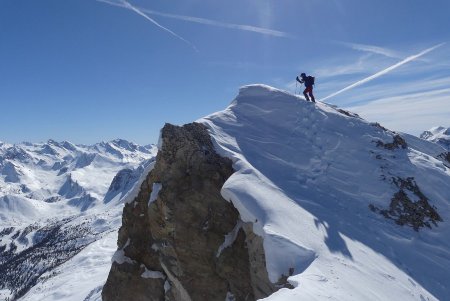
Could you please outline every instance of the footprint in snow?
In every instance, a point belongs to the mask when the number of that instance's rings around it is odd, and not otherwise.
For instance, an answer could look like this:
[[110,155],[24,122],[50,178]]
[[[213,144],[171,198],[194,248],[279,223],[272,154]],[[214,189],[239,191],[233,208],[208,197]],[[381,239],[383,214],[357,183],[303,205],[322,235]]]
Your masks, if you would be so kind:
[[322,282],[327,282],[328,280],[325,276],[321,275],[311,274],[313,275],[305,275],[304,278],[310,280]]

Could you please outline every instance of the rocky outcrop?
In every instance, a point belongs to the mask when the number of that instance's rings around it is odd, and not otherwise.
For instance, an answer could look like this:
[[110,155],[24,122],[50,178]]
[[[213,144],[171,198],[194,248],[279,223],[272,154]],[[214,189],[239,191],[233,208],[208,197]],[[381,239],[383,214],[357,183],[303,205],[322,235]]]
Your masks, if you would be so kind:
[[224,183],[233,172],[231,160],[219,156],[215,151],[205,126],[195,123],[179,127],[166,124],[161,133],[162,145],[157,157],[155,166],[143,183],[137,197],[124,207],[122,227],[119,232],[118,250],[114,256],[110,273],[102,292],[103,300],[210,300],[253,300],[267,296],[277,289],[268,279],[262,239],[253,233],[251,224],[246,224],[241,221],[238,212],[231,203],[222,198],[220,191]]
[[64,196],[68,199],[73,198],[77,196],[83,195],[85,192],[83,188],[77,182],[73,180],[71,174],[69,174],[66,179],[66,180],[59,190],[58,193],[60,196]]
[[400,149],[405,149],[408,147],[406,142],[400,135],[396,134],[393,138],[393,142],[391,143],[385,143],[382,141],[377,141],[377,146],[380,147],[384,147],[384,148],[389,150]]
[[394,185],[399,188],[399,191],[394,194],[388,209],[382,209],[378,208],[372,204],[368,206],[372,211],[380,213],[386,218],[394,220],[397,224],[410,226],[417,231],[424,226],[431,228],[432,225],[437,226],[437,222],[443,221],[434,206],[430,205],[428,198],[423,194],[415,182],[414,178],[410,177],[405,179],[399,177],[392,179]]
[[447,167],[450,167],[450,152],[444,152],[446,153],[441,153],[441,154],[437,156],[437,158],[442,160]]
[[349,117],[352,117],[361,119],[361,118],[358,114],[348,111],[338,108],[336,110],[340,113],[345,115]]

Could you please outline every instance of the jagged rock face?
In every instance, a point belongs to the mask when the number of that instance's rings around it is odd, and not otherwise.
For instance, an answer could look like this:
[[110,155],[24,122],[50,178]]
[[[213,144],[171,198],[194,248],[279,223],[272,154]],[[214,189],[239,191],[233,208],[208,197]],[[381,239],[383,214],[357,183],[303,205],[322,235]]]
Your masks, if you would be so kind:
[[396,134],[393,138],[393,142],[391,143],[385,143],[381,141],[378,141],[377,144],[378,147],[383,147],[389,150],[400,149],[405,149],[407,148],[407,144],[406,142],[400,135]]
[[440,159],[444,160],[444,164],[447,166],[450,166],[450,152],[445,152],[447,153],[443,153],[437,156],[438,159]]
[[225,300],[227,296],[236,300],[253,300],[264,297],[276,290],[269,281],[265,267],[265,258],[261,239],[255,238],[250,225],[244,225],[240,220],[238,211],[220,195],[220,190],[226,180],[233,172],[231,160],[219,156],[214,150],[209,134],[202,124],[193,123],[180,127],[167,124],[162,131],[162,147],[159,151],[154,169],[143,183],[139,194],[135,200],[124,207],[123,223],[119,233],[118,248],[109,276],[102,293],[103,300]]
[[[443,221],[434,206],[430,205],[428,198],[423,194],[412,177],[404,179],[399,177],[392,179],[394,185],[399,188],[399,191],[395,193],[390,202],[389,209],[380,209],[373,205],[369,205],[369,207],[372,211],[380,213],[385,217],[393,220],[400,225],[409,225],[416,231],[425,226],[431,229],[431,225],[437,226],[437,222]],[[411,195],[413,195],[418,199],[415,201],[411,199]]]
[[448,152],[444,155],[445,159],[446,160],[450,163],[450,152]]

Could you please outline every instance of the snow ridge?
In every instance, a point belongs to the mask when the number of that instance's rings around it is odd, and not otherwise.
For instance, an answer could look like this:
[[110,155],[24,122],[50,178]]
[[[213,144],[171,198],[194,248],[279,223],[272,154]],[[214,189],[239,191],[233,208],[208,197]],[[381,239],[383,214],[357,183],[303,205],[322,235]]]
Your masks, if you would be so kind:
[[[445,221],[450,220],[450,170],[428,150],[433,150],[432,143],[426,142],[407,144],[408,139],[375,123],[369,123],[358,116],[322,103],[305,102],[303,98],[268,86],[253,85],[243,87],[236,98],[228,108],[198,120],[208,127],[219,153],[232,159],[236,171],[223,186],[222,195],[238,209],[244,222],[253,222],[254,232],[263,237],[269,278],[274,282],[284,275],[296,289],[282,289],[264,300],[432,300],[445,299],[450,292],[445,284],[450,274],[450,227]],[[411,227],[401,226],[379,214],[370,210],[370,206],[388,209],[394,195],[403,189],[396,179],[413,182],[444,220],[429,228],[422,228],[417,232]],[[420,144],[419,150],[413,147]]]

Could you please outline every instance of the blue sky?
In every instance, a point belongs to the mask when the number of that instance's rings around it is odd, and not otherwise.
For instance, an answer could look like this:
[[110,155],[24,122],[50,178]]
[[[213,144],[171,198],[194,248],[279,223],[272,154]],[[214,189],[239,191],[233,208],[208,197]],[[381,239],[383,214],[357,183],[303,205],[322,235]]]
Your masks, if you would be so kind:
[[316,75],[315,95],[320,99],[435,46],[440,46],[374,79],[326,100],[330,103],[353,110],[371,121],[377,121],[392,129],[417,134],[435,125],[450,126],[450,1],[383,0],[375,1],[347,0],[231,0],[227,1],[177,0],[138,0],[127,2],[116,0],[0,0],[0,140],[8,142],[62,140],[88,144],[120,137],[143,144],[156,142],[159,130],[165,123],[183,124],[224,108],[230,103],[242,85],[262,83],[295,92],[295,75],[301,72]]

